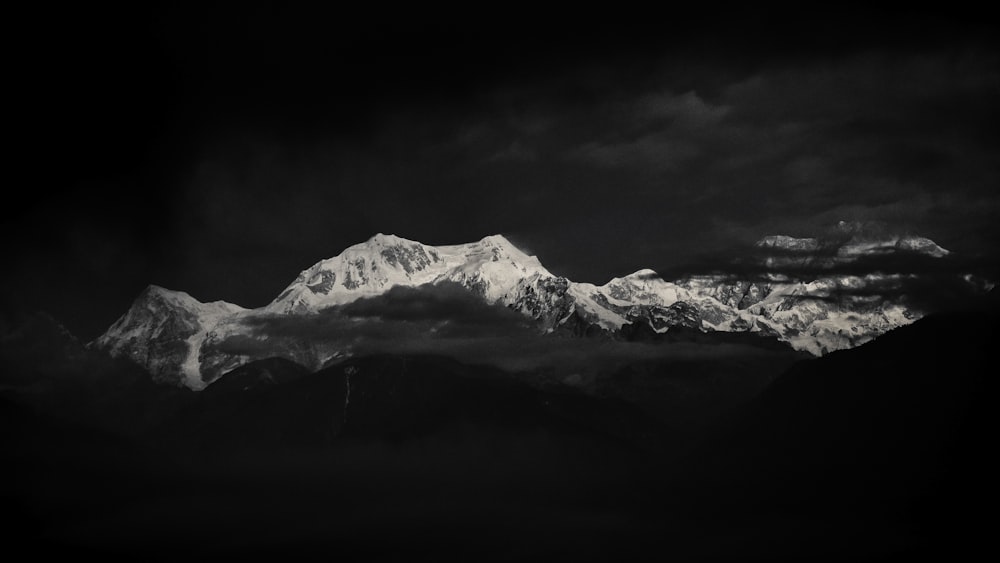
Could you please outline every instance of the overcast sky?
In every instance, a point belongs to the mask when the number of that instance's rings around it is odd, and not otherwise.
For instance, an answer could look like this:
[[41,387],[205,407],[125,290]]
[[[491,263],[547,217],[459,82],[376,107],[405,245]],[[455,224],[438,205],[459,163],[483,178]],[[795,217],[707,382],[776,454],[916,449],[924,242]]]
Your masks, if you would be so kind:
[[265,305],[308,266],[380,231],[432,244],[455,244],[500,232],[535,255],[553,272],[594,284],[646,267],[674,276],[727,256],[765,234],[815,235],[841,220],[880,221],[892,230],[922,234],[957,253],[996,262],[1000,205],[1000,51],[983,14],[697,12],[540,14],[511,6],[470,12],[386,14],[354,12],[304,13],[260,6],[193,12],[160,7],[131,12],[24,14],[12,67],[14,163],[20,204],[9,198],[3,232],[10,267],[2,284],[5,316],[33,308],[45,309],[86,340],[98,336],[148,283],[187,291],[202,301],[224,299],[249,307]]

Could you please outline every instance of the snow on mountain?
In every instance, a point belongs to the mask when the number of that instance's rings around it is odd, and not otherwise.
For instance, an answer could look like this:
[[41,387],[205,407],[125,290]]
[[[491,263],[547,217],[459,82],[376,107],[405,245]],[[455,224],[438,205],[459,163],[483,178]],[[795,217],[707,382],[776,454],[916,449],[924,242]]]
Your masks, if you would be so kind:
[[[257,333],[252,326],[267,316],[306,315],[362,298],[380,295],[396,286],[413,286],[454,281],[489,302],[517,308],[534,319],[553,314],[553,301],[558,299],[558,279],[542,266],[536,257],[527,255],[499,234],[473,243],[435,247],[392,235],[378,234],[367,241],[347,248],[336,257],[321,261],[301,273],[275,300],[263,308],[250,310],[222,302],[202,303],[185,293],[150,285],[135,301],[129,311],[93,343],[117,356],[126,356],[149,369],[158,379],[177,381],[193,389],[201,389],[226,372],[267,354],[278,355],[317,369],[340,354],[342,350],[300,345],[290,339],[271,338]],[[536,303],[530,311],[532,295],[548,301]]]
[[625,306],[640,305],[669,305],[688,297],[687,291],[675,284],[664,281],[656,272],[650,269],[643,269],[623,277],[613,279],[596,289],[599,293],[605,296],[610,302]]
[[663,309],[680,302],[685,302],[691,299],[691,294],[683,288],[664,280],[652,269],[642,269],[626,276],[613,279],[601,286],[585,283],[571,283],[569,293],[576,301],[585,318],[593,319],[594,323],[606,330],[618,330],[625,324],[629,324],[643,315],[641,311],[649,308]]
[[853,239],[838,249],[838,257],[856,257],[887,254],[902,250],[903,251],[913,252],[940,258],[951,253],[927,238],[914,236],[905,236],[871,240],[859,239]]
[[[791,281],[779,275],[753,280],[733,279],[715,275],[691,276],[671,283],[652,270],[644,269],[599,285],[574,282],[550,273],[535,256],[528,255],[498,234],[467,244],[432,246],[392,235],[378,234],[304,270],[272,303],[253,311],[225,302],[201,303],[186,293],[149,286],[127,312],[93,343],[117,356],[129,357],[160,377],[198,390],[230,370],[260,357],[281,356],[317,369],[346,351],[323,345],[307,347],[293,338],[272,337],[253,329],[264,319],[313,314],[366,297],[378,296],[396,286],[415,287],[426,284],[457,283],[488,303],[512,309],[536,321],[540,332],[569,331],[577,335],[603,331],[614,334],[627,324],[646,323],[657,333],[681,326],[706,331],[749,331],[770,335],[816,355],[860,344],[920,316],[897,303],[865,295],[864,288],[887,280],[885,276],[828,276],[809,281]],[[777,235],[758,240],[756,248],[781,254],[765,259],[765,266],[788,266],[787,260],[814,260],[819,253],[823,260],[851,261],[863,256],[878,256],[898,251],[915,252],[938,258],[949,253],[928,239],[917,237],[850,238],[831,249],[816,239]]]
[[771,249],[777,249],[795,252],[814,252],[820,249],[820,244],[818,240],[814,238],[797,238],[785,235],[771,235],[758,240],[755,244],[758,248]]
[[179,377],[185,385],[194,389],[199,389],[206,385],[201,376],[200,350],[207,336],[218,324],[235,316],[243,314],[248,310],[236,305],[222,301],[202,303],[184,292],[170,290],[151,284],[136,299],[128,311],[94,342],[96,346],[107,349],[114,356],[127,357],[150,370],[156,376],[166,379]]
[[327,307],[351,302],[362,297],[378,295],[397,285],[413,286],[444,281],[456,282],[472,290],[492,303],[502,300],[522,279],[535,275],[553,277],[534,256],[528,256],[500,235],[488,236],[475,243],[434,247],[392,235],[377,234],[366,242],[349,247],[337,256],[320,262],[306,270],[271,303],[265,308],[267,312],[280,314],[318,310]]

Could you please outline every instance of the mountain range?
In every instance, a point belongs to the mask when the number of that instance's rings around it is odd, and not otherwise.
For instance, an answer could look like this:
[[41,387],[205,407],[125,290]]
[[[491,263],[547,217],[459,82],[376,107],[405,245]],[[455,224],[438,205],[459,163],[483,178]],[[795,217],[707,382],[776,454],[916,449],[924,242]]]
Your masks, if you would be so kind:
[[[754,272],[741,275],[710,273],[666,281],[649,268],[598,285],[572,281],[547,270],[536,257],[526,253],[499,234],[466,244],[433,246],[392,235],[378,234],[304,270],[269,304],[252,310],[222,301],[203,303],[184,292],[150,285],[106,332],[89,345],[145,367],[157,380],[178,383],[198,391],[240,365],[268,357],[284,357],[315,371],[356,353],[359,339],[351,329],[379,315],[356,313],[365,304],[393,316],[395,302],[379,302],[409,290],[417,313],[428,306],[419,302],[420,296],[445,290],[445,299],[473,299],[485,307],[517,312],[524,332],[540,335],[629,338],[639,333],[655,337],[675,330],[751,333],[781,341],[797,350],[817,356],[862,344],[894,328],[911,323],[925,313],[899,296],[890,297],[877,290],[904,281],[905,274],[851,271],[842,267],[863,260],[885,260],[902,255],[933,261],[942,259],[950,253],[925,237],[861,235],[842,222],[843,237],[833,240],[770,235],[755,243],[751,259]],[[322,323],[338,318],[334,338],[297,338],[273,329],[288,320]],[[452,321],[445,315],[425,327],[429,337]]]
[[[107,560],[207,558],[342,557],[366,560],[646,560],[653,556],[683,561],[913,560],[914,556],[981,553],[991,536],[979,513],[996,471],[987,449],[994,382],[988,368],[998,312],[996,290],[987,291],[971,309],[932,313],[850,349],[816,355],[793,349],[794,340],[760,330],[712,330],[704,304],[770,321],[810,302],[827,316],[844,310],[861,318],[885,307],[921,313],[903,298],[864,301],[900,273],[860,274],[860,290],[844,299],[795,300],[792,291],[832,284],[868,264],[907,256],[936,263],[950,257],[926,239],[830,241],[770,236],[757,244],[741,280],[718,272],[667,282],[647,271],[600,286],[563,281],[569,314],[552,314],[555,280],[536,260],[499,237],[455,247],[433,247],[382,235],[308,269],[271,303],[258,309],[198,301],[185,294],[151,286],[117,325],[130,339],[84,344],[47,314],[36,314],[0,332],[0,461],[9,476],[0,486],[13,546],[57,556],[90,552]],[[602,297],[636,304],[617,329],[600,323],[617,310],[592,310]],[[661,309],[685,312],[661,326],[652,315]],[[538,309],[523,307],[528,286],[540,293]],[[197,366],[198,382],[186,385],[183,369]],[[196,365],[190,362],[190,342],[201,342]],[[792,273],[820,273],[810,282],[793,280]],[[631,278],[634,296],[621,288]],[[542,363],[524,362],[545,352]]]
[[[649,363],[636,354],[627,369],[607,374],[597,390],[540,385],[499,369],[432,355],[357,355],[315,372],[280,357],[253,361],[223,375],[201,392],[153,380],[133,363],[84,346],[48,316],[38,315],[0,337],[0,458],[6,473],[0,487],[11,546],[60,557],[86,552],[107,560],[154,560],[330,556],[370,561],[549,560],[807,561],[895,561],[977,555],[989,547],[991,532],[980,508],[991,502],[995,464],[989,450],[995,379],[988,368],[998,315],[995,290],[973,310],[931,314],[863,345],[808,360],[785,345],[714,369],[706,360]],[[710,402],[723,407],[700,425],[674,416],[682,409],[703,415]],[[755,339],[746,334],[671,331],[664,334]],[[714,362],[723,348],[702,342]],[[602,341],[565,338],[597,347]]]

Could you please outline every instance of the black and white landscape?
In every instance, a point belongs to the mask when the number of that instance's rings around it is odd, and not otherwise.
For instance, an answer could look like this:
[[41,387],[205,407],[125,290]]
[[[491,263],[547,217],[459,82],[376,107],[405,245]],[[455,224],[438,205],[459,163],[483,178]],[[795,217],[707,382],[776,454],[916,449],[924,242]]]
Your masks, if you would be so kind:
[[677,8],[666,19],[622,10],[598,14],[523,12],[513,6],[485,13],[381,12],[375,8],[309,12],[258,4],[185,10],[168,6],[14,14],[31,48],[13,63],[21,120],[11,128],[22,183],[2,222],[5,270],[0,283],[0,479],[6,558],[97,557],[102,560],[617,561],[909,561],[915,558],[966,559],[990,549],[994,495],[992,350],[997,326],[1000,55],[989,18],[978,14],[706,12]]

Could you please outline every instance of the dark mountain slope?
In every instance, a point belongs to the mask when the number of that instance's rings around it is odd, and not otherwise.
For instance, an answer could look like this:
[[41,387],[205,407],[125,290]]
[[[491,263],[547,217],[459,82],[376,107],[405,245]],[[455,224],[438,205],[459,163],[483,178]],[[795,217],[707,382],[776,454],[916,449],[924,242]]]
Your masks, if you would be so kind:
[[[768,537],[791,557],[869,559],[934,553],[973,553],[988,538],[977,505],[991,498],[996,465],[990,450],[995,422],[996,383],[993,353],[1000,316],[993,311],[936,314],[893,331],[862,347],[799,363],[775,381],[755,402],[729,421],[690,464],[686,478],[691,486],[685,501],[702,515],[725,514],[724,520],[751,536]],[[791,524],[784,531],[759,529],[762,514]]]
[[224,394],[238,394],[248,392],[254,392],[271,386],[284,384],[309,374],[310,372],[307,368],[290,360],[279,357],[274,357],[248,363],[225,374],[215,381],[201,393],[205,396],[216,396]]
[[646,485],[657,477],[647,464],[650,444],[657,444],[656,426],[626,403],[584,396],[571,391],[538,390],[497,370],[433,356],[376,356],[356,359],[275,385],[202,393],[141,440],[144,450],[160,463],[144,472],[145,492],[97,518],[69,518],[47,529],[50,544],[126,557],[155,551],[160,557],[207,557],[310,556],[321,553],[372,560],[503,560],[572,555],[577,559],[620,552],[619,538],[650,538],[650,530],[638,515],[648,501]]
[[30,316],[0,338],[0,396],[71,425],[89,427],[116,435],[134,436],[157,426],[177,408],[193,398],[194,393],[186,389],[154,382],[149,373],[129,360],[113,358],[103,351],[86,347],[55,320],[41,312]]
[[[294,445],[322,447],[376,440],[395,444],[437,436],[457,437],[470,432],[524,433],[541,431],[597,437],[638,447],[656,446],[657,424],[623,401],[590,397],[569,388],[536,388],[494,367],[469,365],[441,356],[383,356],[352,359],[312,374],[305,374],[302,367],[283,360],[260,361],[231,372],[206,389],[172,421],[163,425],[155,432],[157,441],[169,441],[184,450],[203,446],[212,451],[224,451],[239,445],[269,447]],[[260,385],[260,373],[279,374],[280,383]]]
[[[701,426],[665,425],[648,414],[653,407],[681,408],[693,389],[753,387],[761,382],[740,382],[741,373],[699,364],[639,365],[607,376],[614,385],[595,396],[552,385],[540,388],[496,368],[471,365],[440,356],[374,356],[353,358],[313,374],[285,360],[263,360],[230,373],[201,393],[157,386],[99,360],[58,353],[59,344],[22,361],[18,347],[4,347],[8,401],[0,403],[8,480],[4,494],[20,545],[39,545],[47,552],[89,553],[107,558],[197,559],[326,556],[372,560],[815,560],[908,560],[927,553],[940,556],[982,548],[989,534],[978,506],[991,503],[995,470],[990,451],[995,386],[990,367],[997,315],[983,312],[933,315],[859,348],[796,364],[704,440]],[[677,450],[701,439],[702,446],[679,464]]]

